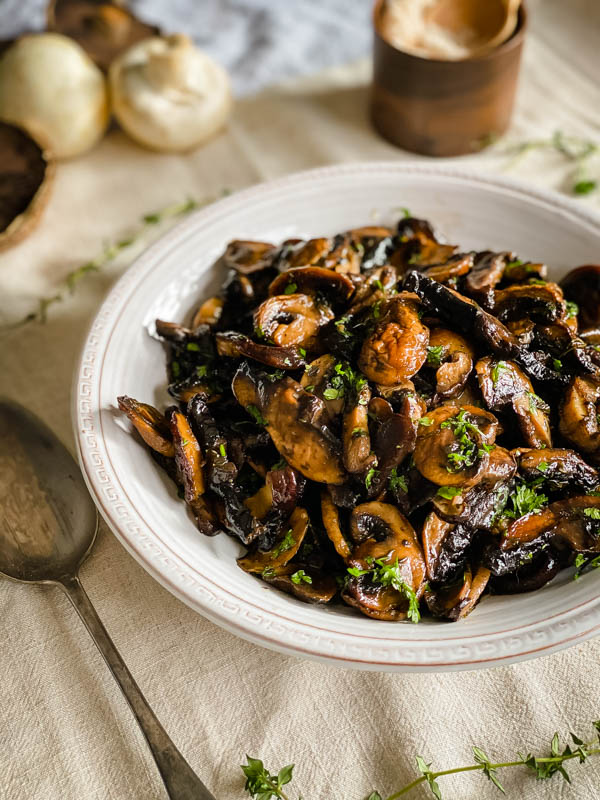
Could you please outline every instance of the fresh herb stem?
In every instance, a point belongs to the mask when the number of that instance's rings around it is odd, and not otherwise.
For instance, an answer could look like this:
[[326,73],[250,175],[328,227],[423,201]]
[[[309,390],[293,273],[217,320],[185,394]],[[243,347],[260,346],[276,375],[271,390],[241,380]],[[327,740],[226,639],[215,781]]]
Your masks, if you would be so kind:
[[[74,294],[78,285],[87,275],[100,272],[103,267],[115,260],[120,253],[139,241],[149,229],[164,221],[186,215],[192,211],[214,202],[218,198],[213,197],[200,201],[190,197],[184,202],[171,204],[158,211],[143,215],[141,221],[129,236],[120,238],[113,242],[106,244],[103,249],[97,256],[74,269],[67,274],[59,286],[57,292],[50,296],[38,298],[37,308],[15,323],[3,326],[5,330],[14,329],[33,322],[43,324],[47,322],[48,314],[48,308],[56,303],[64,301],[67,296]],[[226,189],[223,194],[227,194]]]

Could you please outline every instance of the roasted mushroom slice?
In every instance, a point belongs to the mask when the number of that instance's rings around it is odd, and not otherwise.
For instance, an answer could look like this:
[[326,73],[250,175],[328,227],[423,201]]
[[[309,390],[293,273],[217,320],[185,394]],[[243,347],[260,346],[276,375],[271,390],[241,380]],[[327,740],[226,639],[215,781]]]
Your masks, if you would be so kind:
[[428,607],[433,616],[444,618],[455,621],[465,618],[474,608],[485,590],[490,577],[490,570],[485,567],[480,566],[473,575],[470,565],[466,566],[460,579],[452,585],[427,589],[424,596]]
[[535,591],[541,588],[553,579],[565,565],[565,559],[547,545],[537,552],[529,551],[515,570],[498,576],[492,576],[489,584],[491,593],[496,595],[517,594]]
[[520,319],[527,317],[538,322],[553,322],[564,317],[566,313],[566,307],[562,291],[557,283],[547,282],[542,284],[512,285],[506,288],[495,292],[493,312],[502,322],[512,319]]
[[562,435],[582,451],[589,454],[598,460],[600,453],[600,431],[598,402],[600,398],[600,380],[589,377],[575,377],[568,388],[563,401],[560,414],[559,429]]
[[276,251],[274,245],[265,242],[246,240],[234,240],[229,243],[221,259],[223,266],[229,269],[233,269],[244,275],[248,275],[262,270],[269,266]]
[[291,294],[287,295],[279,295],[266,300],[254,311],[254,325],[256,330],[280,347],[286,347],[297,345],[308,349],[316,344],[319,330],[335,317],[330,307],[305,294]]
[[442,545],[447,536],[454,530],[455,526],[439,517],[435,512],[430,512],[424,522],[421,537],[422,545],[426,567],[427,580],[431,581],[435,581],[439,580],[441,574],[440,567],[440,561],[442,554]]
[[185,415],[176,409],[172,409],[168,414],[168,418],[172,436],[175,454],[175,461],[179,477],[184,490],[184,496],[187,503],[192,506],[204,494],[205,486],[203,471],[203,457],[199,442],[193,432],[190,424]]
[[22,129],[16,126],[5,122],[0,123],[0,250],[10,247],[23,239],[35,226],[47,202],[51,187],[55,168],[52,157]]
[[128,396],[121,396],[117,398],[119,409],[126,414],[146,444],[155,451],[168,458],[172,458],[176,455],[171,430],[165,417],[152,406],[138,401]]
[[356,607],[367,616],[384,620],[398,620],[408,618],[418,622],[418,599],[422,593],[426,570],[423,555],[414,530],[408,521],[394,506],[378,502],[361,504],[353,510],[351,527],[369,530],[370,537],[357,547],[350,560],[350,577],[341,595],[344,601]]
[[287,377],[273,382],[266,374],[255,371],[247,364],[241,364],[233,378],[232,389],[238,402],[255,417],[263,421],[274,444],[286,461],[309,479],[323,483],[338,484],[343,483],[346,476],[342,463],[339,443],[326,424],[327,415],[323,402],[318,398],[304,391],[300,384]]
[[441,400],[446,400],[460,393],[467,381],[473,368],[474,351],[463,336],[443,328],[433,328],[430,333],[426,365],[436,370],[436,395],[434,399],[435,405]]
[[215,337],[216,347],[218,355],[233,358],[249,358],[262,364],[284,370],[295,370],[306,365],[305,358],[297,346],[274,346],[257,343],[243,334],[232,331],[218,332]]
[[369,497],[375,497],[387,488],[392,489],[403,489],[406,494],[406,480],[398,475],[398,469],[408,455],[412,453],[415,447],[419,422],[426,409],[424,403],[414,392],[406,391],[396,405],[398,409],[394,412],[389,403],[381,398],[373,398],[369,406],[369,414],[377,419],[373,441],[373,450],[375,454],[377,467],[370,481]]
[[341,413],[344,407],[344,396],[345,390],[343,378],[336,369],[337,361],[333,355],[327,354],[316,359],[306,366],[301,379],[301,384],[304,389],[320,398],[324,403],[330,419]]
[[349,473],[363,473],[375,464],[377,460],[371,449],[368,421],[368,406],[372,395],[368,383],[364,383],[347,401],[343,422],[343,454],[344,466]]
[[203,302],[194,314],[192,324],[192,329],[202,325],[214,326],[218,323],[222,313],[224,304],[224,300],[217,296],[213,296]]
[[[405,246],[399,250],[405,263],[414,264],[423,267],[443,264],[451,258],[456,250],[457,246],[442,244],[436,239],[432,227],[427,221],[411,217],[407,217],[400,220],[397,226],[397,239]],[[396,263],[394,258],[391,263]]]
[[261,576],[266,582],[304,602],[310,603],[323,604],[329,603],[336,594],[338,589],[336,581],[332,575],[305,565],[295,563],[279,568],[267,568],[263,571]]
[[275,570],[286,565],[297,553],[305,537],[309,525],[308,514],[304,508],[296,507],[289,518],[287,524],[283,526],[283,531],[271,550],[265,551],[253,550],[237,560],[238,564],[244,571],[255,574],[261,574],[266,570]]
[[269,296],[288,295],[298,293],[312,295],[323,292],[333,303],[342,303],[348,300],[354,292],[354,286],[351,280],[344,275],[327,268],[326,267],[308,267],[294,268],[280,274],[269,284]]
[[510,361],[495,360],[488,356],[478,361],[475,367],[481,391],[488,407],[493,410],[504,411],[511,406],[517,416],[521,432],[527,445],[531,447],[552,447],[552,441],[548,406],[534,391],[530,381],[517,365]]
[[532,512],[514,521],[509,527],[501,544],[502,550],[509,550],[538,539],[552,537],[564,540],[576,551],[600,551],[600,496],[591,495],[573,497],[555,502],[538,512]]
[[485,308],[491,311],[494,301],[494,289],[502,279],[508,264],[514,261],[515,257],[513,253],[505,252],[496,253],[491,251],[483,251],[475,254],[473,267],[469,272],[464,283],[465,293],[473,298]]
[[281,530],[281,527],[301,499],[306,482],[303,476],[290,466],[274,468],[266,473],[264,485],[253,495],[244,500],[244,504],[251,512],[253,516],[261,521],[262,525],[258,546],[260,550],[270,550]]
[[576,305],[576,309],[581,329],[596,328],[600,327],[600,265],[584,265],[569,272],[560,283],[566,298]]
[[551,359],[526,349],[501,321],[485,311],[473,301],[412,269],[404,278],[404,289],[414,292],[431,306],[439,316],[449,324],[459,328],[464,333],[472,334],[500,357],[513,359],[522,366],[530,377],[560,385],[568,383],[568,377],[563,375],[555,368],[550,367]]
[[489,453],[494,442],[498,425],[495,417],[490,413],[475,407],[440,406],[420,419],[415,450],[413,456],[415,465],[421,474],[430,481],[440,486],[470,487],[481,480],[489,464]]
[[423,272],[427,276],[443,283],[449,283],[454,286],[457,278],[466,274],[472,269],[474,261],[473,257],[473,253],[462,253],[451,256],[446,262],[426,267]]
[[351,547],[343,533],[341,528],[338,509],[331,497],[331,493],[329,489],[323,489],[321,493],[321,509],[323,525],[327,534],[339,556],[345,560],[349,558],[351,554]]
[[529,481],[543,476],[547,486],[554,490],[563,489],[568,487],[586,490],[592,490],[600,483],[600,477],[597,471],[585,462],[583,458],[573,450],[543,448],[545,449],[519,449],[516,453],[520,475]]
[[359,368],[370,380],[383,385],[395,385],[415,375],[425,362],[427,357],[427,347],[429,340],[429,330],[421,322],[419,316],[419,302],[408,293],[401,293],[387,302],[381,310],[381,317],[372,333],[365,339],[358,360]]

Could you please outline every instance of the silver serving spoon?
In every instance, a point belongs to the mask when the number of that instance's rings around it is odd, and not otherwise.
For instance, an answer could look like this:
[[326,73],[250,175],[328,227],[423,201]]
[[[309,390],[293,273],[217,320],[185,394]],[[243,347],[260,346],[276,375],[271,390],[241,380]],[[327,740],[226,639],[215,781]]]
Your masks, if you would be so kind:
[[122,690],[145,736],[171,800],[215,800],[172,742],[148,704],[105,629],[79,580],[78,570],[94,544],[97,527],[97,513],[76,463],[64,446],[42,422],[19,405],[2,400],[0,404],[0,574],[17,581],[58,585],[64,590],[83,621]]

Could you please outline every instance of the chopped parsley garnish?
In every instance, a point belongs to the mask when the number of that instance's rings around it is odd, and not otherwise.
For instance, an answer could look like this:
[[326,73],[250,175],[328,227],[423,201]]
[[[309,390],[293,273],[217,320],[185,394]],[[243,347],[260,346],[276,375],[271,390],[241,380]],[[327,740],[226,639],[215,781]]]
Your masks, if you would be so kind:
[[388,483],[390,491],[401,491],[404,493],[408,493],[408,487],[406,477],[403,475],[398,475],[396,467],[391,471]]
[[312,584],[312,579],[310,575],[307,575],[302,568],[291,575],[291,580],[294,584],[298,585],[303,582],[308,584]]
[[554,368],[557,372],[561,372],[562,368],[562,362],[560,359],[554,358],[552,363]]
[[571,301],[566,301],[566,319],[570,319],[576,317],[579,313],[579,306],[575,302]]
[[533,392],[526,392],[529,399],[529,409],[532,414],[539,410],[545,413],[549,413],[550,409],[547,403],[541,398]]
[[271,558],[274,559],[278,558],[281,554],[291,549],[295,545],[295,541],[291,527],[286,533],[284,537],[281,541],[271,552]]
[[363,570],[355,567],[351,567],[347,570],[350,575],[357,578],[366,575],[370,575],[371,582],[384,586],[391,586],[397,591],[404,595],[408,603],[407,618],[414,623],[420,622],[419,601],[413,589],[404,581],[400,570],[398,557],[394,563],[386,562],[383,558],[374,560],[372,559],[367,559],[370,569]]
[[219,451],[220,455],[224,458],[227,458],[226,448],[224,444],[223,443],[219,445]]
[[511,368],[503,361],[499,361],[494,366],[491,371],[491,376],[494,386],[497,384],[499,377],[501,371],[509,370]]
[[366,429],[358,427],[356,427],[351,431],[351,436],[353,439],[358,438],[364,437],[368,435],[368,431]]
[[546,473],[549,467],[549,463],[544,461],[545,462],[540,462],[537,467],[538,471],[543,472],[541,473]]
[[427,427],[431,426],[433,423],[433,419],[425,416],[419,419],[419,425],[421,425]]
[[513,508],[505,508],[502,512],[501,516],[513,519],[517,519],[529,513],[538,513],[548,501],[548,497],[543,493],[538,491],[538,487],[543,483],[544,478],[540,478],[528,484],[524,482],[517,486],[516,490],[509,495],[508,501]]
[[294,293],[297,289],[298,288],[296,283],[290,283],[285,287],[284,292],[285,295],[289,295]]
[[450,486],[443,486],[438,488],[437,495],[445,499],[450,500],[454,498],[462,495],[462,490],[460,487]]
[[197,376],[201,378],[206,377],[208,373],[208,369],[207,365],[202,365],[197,367],[196,368],[196,372]]
[[200,352],[201,350],[200,346],[198,343],[194,342],[188,342],[186,345],[186,349],[189,351],[196,352]]
[[179,362],[175,360],[171,362],[170,366],[173,377],[176,379],[179,377],[180,373],[180,366]]
[[[504,270],[504,275],[508,274],[512,271],[519,267],[524,265],[523,260],[519,259],[515,260],[507,263]],[[530,270],[525,270],[528,271]]]
[[365,477],[365,486],[368,491],[370,489],[373,481],[378,472],[373,466],[368,471]]
[[444,345],[439,345],[437,346],[427,346],[427,358],[426,362],[428,366],[434,367],[438,368],[441,364],[441,361],[444,355]]
[[600,555],[591,558],[582,553],[578,553],[575,560],[576,571],[574,575],[574,580],[578,580],[584,571],[600,568]]
[[323,393],[323,397],[327,400],[334,400],[343,397],[344,392],[343,388],[335,389],[337,388],[326,388]]
[[382,302],[383,301],[379,300],[374,303],[374,304],[372,308],[372,314],[375,319],[379,318],[381,314],[381,306]]
[[299,353],[302,358],[306,358],[306,356],[307,354],[305,349],[301,347],[299,347],[298,350]]
[[384,291],[384,287],[381,281],[382,280],[377,279],[373,281],[373,285],[375,285],[378,290]]
[[251,404],[246,407],[246,409],[254,419],[257,424],[265,426],[268,424],[267,420],[264,418],[257,407],[257,406]]
[[597,181],[593,180],[580,180],[575,183],[573,187],[574,193],[580,195],[586,195],[596,190],[598,185]]
[[493,446],[484,444],[480,447],[474,436],[483,437],[481,430],[475,425],[467,420],[465,410],[461,410],[456,416],[441,423],[440,428],[450,428],[454,435],[456,442],[453,449],[447,453],[448,464],[446,468],[448,472],[458,472],[470,467],[491,450]]
[[343,337],[348,338],[352,338],[352,333],[346,330],[345,326],[351,319],[349,315],[346,315],[335,321],[334,324],[338,331]]
[[588,507],[583,510],[584,515],[592,519],[596,520],[600,520],[600,508],[592,507]]

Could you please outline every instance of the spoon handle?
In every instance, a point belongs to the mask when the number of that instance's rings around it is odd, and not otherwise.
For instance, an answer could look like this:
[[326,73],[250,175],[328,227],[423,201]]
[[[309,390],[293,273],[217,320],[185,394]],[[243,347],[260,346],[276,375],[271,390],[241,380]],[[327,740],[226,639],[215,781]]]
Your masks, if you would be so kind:
[[146,739],[171,800],[216,800],[208,790],[172,742],[147,702],[112,641],[77,576],[64,578],[60,583],[88,630],[123,692],[135,716]]

